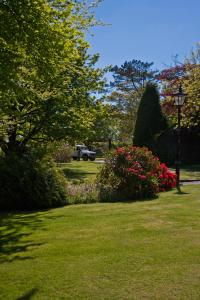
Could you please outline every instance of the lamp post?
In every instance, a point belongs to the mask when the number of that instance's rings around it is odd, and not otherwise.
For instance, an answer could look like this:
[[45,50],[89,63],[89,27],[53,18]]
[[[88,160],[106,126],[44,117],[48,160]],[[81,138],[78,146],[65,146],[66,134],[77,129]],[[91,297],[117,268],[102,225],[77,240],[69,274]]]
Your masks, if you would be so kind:
[[178,121],[177,136],[177,140],[176,159],[175,164],[176,168],[176,186],[179,191],[180,189],[180,168],[181,144],[181,109],[185,101],[186,97],[186,95],[183,91],[181,83],[180,83],[179,87],[179,91],[177,93],[173,94],[174,101],[174,105],[177,107],[178,117]]

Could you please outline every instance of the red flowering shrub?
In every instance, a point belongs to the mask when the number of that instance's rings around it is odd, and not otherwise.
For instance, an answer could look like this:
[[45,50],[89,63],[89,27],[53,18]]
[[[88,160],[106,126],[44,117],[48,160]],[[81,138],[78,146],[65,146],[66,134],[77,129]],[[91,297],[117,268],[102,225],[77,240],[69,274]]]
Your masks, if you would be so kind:
[[106,159],[105,164],[102,168],[98,176],[97,180],[100,185],[102,191],[109,196],[109,199],[118,200],[116,199],[123,200],[141,198],[147,198],[155,196],[160,191],[167,190],[175,186],[176,182],[174,174],[168,170],[165,164],[161,164],[158,158],[153,155],[151,151],[144,147],[142,148],[133,146],[134,147],[126,147],[117,148],[114,152],[110,153]]
[[169,190],[175,187],[176,185],[176,175],[168,169],[166,165],[163,162],[160,166],[158,174],[159,178],[159,189],[160,191],[164,191]]

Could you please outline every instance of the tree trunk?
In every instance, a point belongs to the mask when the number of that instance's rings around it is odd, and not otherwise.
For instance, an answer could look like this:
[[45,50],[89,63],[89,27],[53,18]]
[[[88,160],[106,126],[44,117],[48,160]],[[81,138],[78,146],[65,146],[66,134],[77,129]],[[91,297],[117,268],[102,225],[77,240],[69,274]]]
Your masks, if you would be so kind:
[[112,146],[112,139],[110,137],[108,140],[108,146],[109,152],[111,150]]

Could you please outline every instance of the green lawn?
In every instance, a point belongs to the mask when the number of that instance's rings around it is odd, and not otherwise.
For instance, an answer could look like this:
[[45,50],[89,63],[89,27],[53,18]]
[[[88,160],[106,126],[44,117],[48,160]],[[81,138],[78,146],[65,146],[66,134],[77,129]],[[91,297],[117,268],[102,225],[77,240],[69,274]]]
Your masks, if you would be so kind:
[[47,211],[28,213],[0,214],[0,299],[7,300],[12,299],[92,299],[112,299],[116,300],[129,299],[178,299],[182,300],[195,299],[200,299],[200,186],[184,186],[182,194],[178,194],[174,191],[160,194],[158,199],[144,202],[80,205],[66,207]]
[[[88,181],[94,180],[102,164],[97,162],[99,161],[98,160],[94,162],[88,161],[84,161],[76,162],[78,161],[73,161],[69,163],[63,163],[58,165],[63,171],[65,176],[71,181],[85,181],[90,180]],[[200,180],[200,165],[192,165],[190,166],[181,166],[181,180],[187,179],[191,179]],[[174,168],[171,170],[175,172]]]
[[64,173],[64,174],[68,180],[77,182],[80,181],[85,181],[89,180],[90,181],[95,179],[100,167],[103,164],[99,163],[98,164],[98,160],[93,162],[89,161],[84,161],[80,160],[82,161],[73,161],[69,163],[66,163],[58,164],[58,167],[62,169]]
[[[183,180],[199,180],[200,182],[200,165],[187,165],[185,166],[180,166],[180,179]],[[175,169],[173,168],[170,169],[174,172],[175,172]]]
[[190,166],[185,166],[181,167],[181,179],[189,179],[200,180],[200,165],[192,165]]

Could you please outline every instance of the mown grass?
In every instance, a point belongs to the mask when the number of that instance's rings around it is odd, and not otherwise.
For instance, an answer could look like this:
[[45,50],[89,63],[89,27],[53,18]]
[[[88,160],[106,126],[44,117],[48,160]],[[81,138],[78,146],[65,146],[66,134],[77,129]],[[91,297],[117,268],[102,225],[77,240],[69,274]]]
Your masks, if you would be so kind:
[[72,181],[76,183],[86,181],[92,181],[95,179],[101,165],[101,163],[98,163],[98,160],[93,162],[89,161],[84,161],[80,160],[82,161],[74,161],[67,163],[58,164],[58,167],[61,168],[66,178],[70,181]]
[[[66,178],[70,181],[72,181],[76,183],[86,181],[93,181],[98,173],[102,164],[103,163],[98,163],[98,160],[94,162],[88,161],[82,161],[76,162],[78,161],[73,161],[69,163],[66,163],[58,164],[58,167],[62,169]],[[187,179],[196,180],[200,180],[200,165],[190,165],[186,166],[181,166],[181,180],[189,180]],[[171,170],[175,172],[175,169],[171,168],[173,169]]]
[[1,239],[0,248],[0,299],[43,299],[129,299],[181,299],[200,299],[200,203],[200,186],[184,186],[180,195],[175,190],[160,194],[159,198],[153,201],[126,203],[98,204],[72,206],[40,212],[0,214],[0,235]]
[[193,180],[200,180],[200,165],[189,165],[187,166],[182,166],[181,169],[181,179],[186,180],[190,179]]
[[[200,165],[196,164],[197,165],[186,165],[180,166],[180,179],[184,181],[185,180],[195,180],[200,181]],[[172,171],[175,172],[175,168],[171,168]]]

